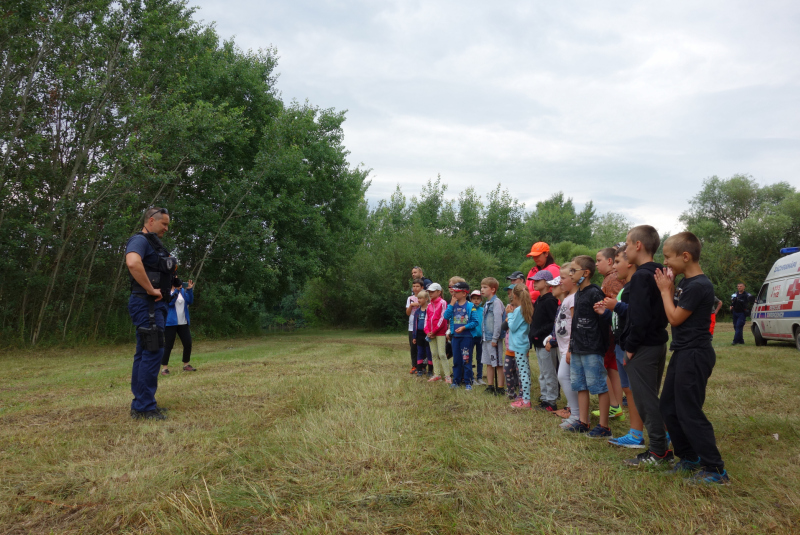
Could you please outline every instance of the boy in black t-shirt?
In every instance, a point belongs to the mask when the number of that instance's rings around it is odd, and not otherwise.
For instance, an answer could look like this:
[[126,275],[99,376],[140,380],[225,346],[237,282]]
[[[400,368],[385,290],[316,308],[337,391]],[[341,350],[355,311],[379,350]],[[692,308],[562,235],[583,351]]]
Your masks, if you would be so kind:
[[626,239],[626,254],[629,261],[638,267],[629,280],[629,305],[624,329],[621,335],[622,348],[627,352],[623,361],[637,408],[646,428],[649,441],[648,449],[634,458],[625,460],[625,465],[635,467],[665,466],[673,462],[673,452],[668,449],[667,435],[659,407],[659,393],[666,363],[667,343],[669,336],[666,329],[668,323],[660,293],[654,277],[655,271],[664,267],[652,260],[660,244],[660,237],[656,229],[648,225],[640,225],[630,230]]
[[[707,381],[712,372],[716,358],[711,342],[709,309],[714,306],[714,287],[699,265],[701,245],[697,237],[688,231],[671,236],[664,244],[663,251],[667,269],[656,270],[655,278],[663,300],[665,312],[673,333],[671,347],[673,354],[668,367],[660,401],[660,411],[671,437],[675,455],[680,458],[673,469],[674,473],[690,472],[690,482],[726,484],[729,479],[716,444],[713,428],[703,412]],[[673,281],[676,274],[684,275],[676,290]]]

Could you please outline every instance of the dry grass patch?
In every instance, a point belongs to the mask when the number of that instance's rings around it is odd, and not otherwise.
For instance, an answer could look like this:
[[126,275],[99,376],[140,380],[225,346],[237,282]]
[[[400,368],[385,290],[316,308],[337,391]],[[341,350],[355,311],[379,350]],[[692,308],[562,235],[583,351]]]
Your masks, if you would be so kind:
[[[406,337],[345,331],[302,332],[251,339],[196,344],[196,373],[175,372],[159,382],[159,404],[170,408],[169,420],[155,424],[128,418],[130,347],[94,348],[85,352],[10,353],[2,356],[6,376],[0,384],[0,530],[5,533],[583,533],[795,533],[800,531],[800,445],[796,380],[800,367],[800,354],[792,346],[730,347],[731,327],[721,323],[717,337],[718,363],[709,386],[707,406],[734,483],[726,488],[695,488],[662,473],[630,471],[619,462],[632,453],[561,432],[552,414],[513,411],[506,402],[480,392],[455,391],[408,376]],[[615,435],[627,431],[626,422],[612,422]]]

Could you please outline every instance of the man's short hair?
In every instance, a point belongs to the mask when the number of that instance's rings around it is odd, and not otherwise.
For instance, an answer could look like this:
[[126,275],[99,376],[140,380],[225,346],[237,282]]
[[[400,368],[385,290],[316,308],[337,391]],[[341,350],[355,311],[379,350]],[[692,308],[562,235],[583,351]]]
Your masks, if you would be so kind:
[[487,277],[481,280],[481,286],[486,286],[492,288],[496,291],[499,289],[499,284],[498,280],[492,277]]
[[420,274],[424,275],[424,271],[421,267],[417,266],[415,266],[411,269],[414,270],[419,270]]
[[158,220],[162,218],[164,214],[170,214],[166,208],[152,207],[146,210],[144,214],[144,222],[146,222],[151,218]]
[[646,253],[654,256],[660,246],[660,237],[657,230],[653,227],[649,225],[640,225],[633,228],[629,231],[628,236],[632,243],[641,242]]
[[414,279],[413,278],[412,285],[417,284],[423,287],[424,289],[424,283],[422,279],[418,278]]
[[598,252],[606,259],[611,259],[613,260],[615,258],[617,249],[613,247],[608,247],[603,249],[602,249]]
[[589,270],[590,272],[589,278],[591,279],[594,275],[596,266],[595,259],[587,255],[580,255],[573,258],[573,262],[579,265],[582,270]]
[[690,255],[695,262],[699,262],[701,253],[702,245],[697,236],[690,232],[686,231],[670,236],[664,243],[664,247],[669,249],[679,255],[685,252],[690,254]]

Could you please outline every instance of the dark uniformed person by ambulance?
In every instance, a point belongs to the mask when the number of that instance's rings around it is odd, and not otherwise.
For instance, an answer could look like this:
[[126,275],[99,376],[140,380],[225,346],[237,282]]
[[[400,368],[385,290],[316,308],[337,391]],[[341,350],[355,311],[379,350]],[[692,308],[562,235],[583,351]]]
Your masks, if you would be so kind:
[[128,305],[129,314],[136,329],[137,342],[132,371],[131,387],[134,397],[131,407],[131,416],[136,419],[166,419],[156,403],[155,396],[159,371],[164,349],[164,332],[170,291],[177,267],[177,261],[163,245],[161,239],[168,229],[171,218],[166,208],[150,208],[144,213],[144,228],[127,241],[125,261],[131,275],[131,294]]
[[733,318],[734,329],[735,333],[732,345],[740,344],[744,344],[743,332],[750,303],[753,300],[752,295],[745,291],[745,285],[741,282],[737,284],[737,291],[731,297],[731,304],[730,308]]

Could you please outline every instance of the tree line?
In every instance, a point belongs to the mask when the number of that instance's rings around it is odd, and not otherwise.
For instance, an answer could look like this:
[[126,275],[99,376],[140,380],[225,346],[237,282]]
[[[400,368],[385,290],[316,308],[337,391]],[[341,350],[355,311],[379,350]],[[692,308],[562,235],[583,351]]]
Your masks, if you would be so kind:
[[[403,308],[409,289],[409,268],[420,264],[431,279],[444,282],[453,275],[464,276],[475,288],[484,276],[493,276],[502,281],[511,272],[517,270],[527,273],[534,261],[524,256],[536,241],[547,241],[557,262],[562,263],[580,254],[594,256],[597,251],[622,241],[633,224],[619,213],[597,213],[590,201],[579,211],[571,199],[558,192],[529,211],[500,184],[482,200],[472,187],[462,191],[456,200],[445,200],[446,185],[438,179],[424,186],[419,197],[406,198],[399,185],[389,200],[381,201],[368,213],[362,241],[354,251],[348,264],[331,278],[320,277],[310,281],[295,309],[296,317],[324,324],[356,325],[374,328],[402,328],[406,321]],[[755,293],[783,247],[800,246],[800,193],[785,182],[762,186],[751,176],[735,175],[726,179],[714,176],[707,179],[680,218],[686,229],[695,233],[703,241],[702,266],[715,286],[718,296],[727,306],[738,282],[743,282]],[[663,258],[659,249],[655,260]]]

